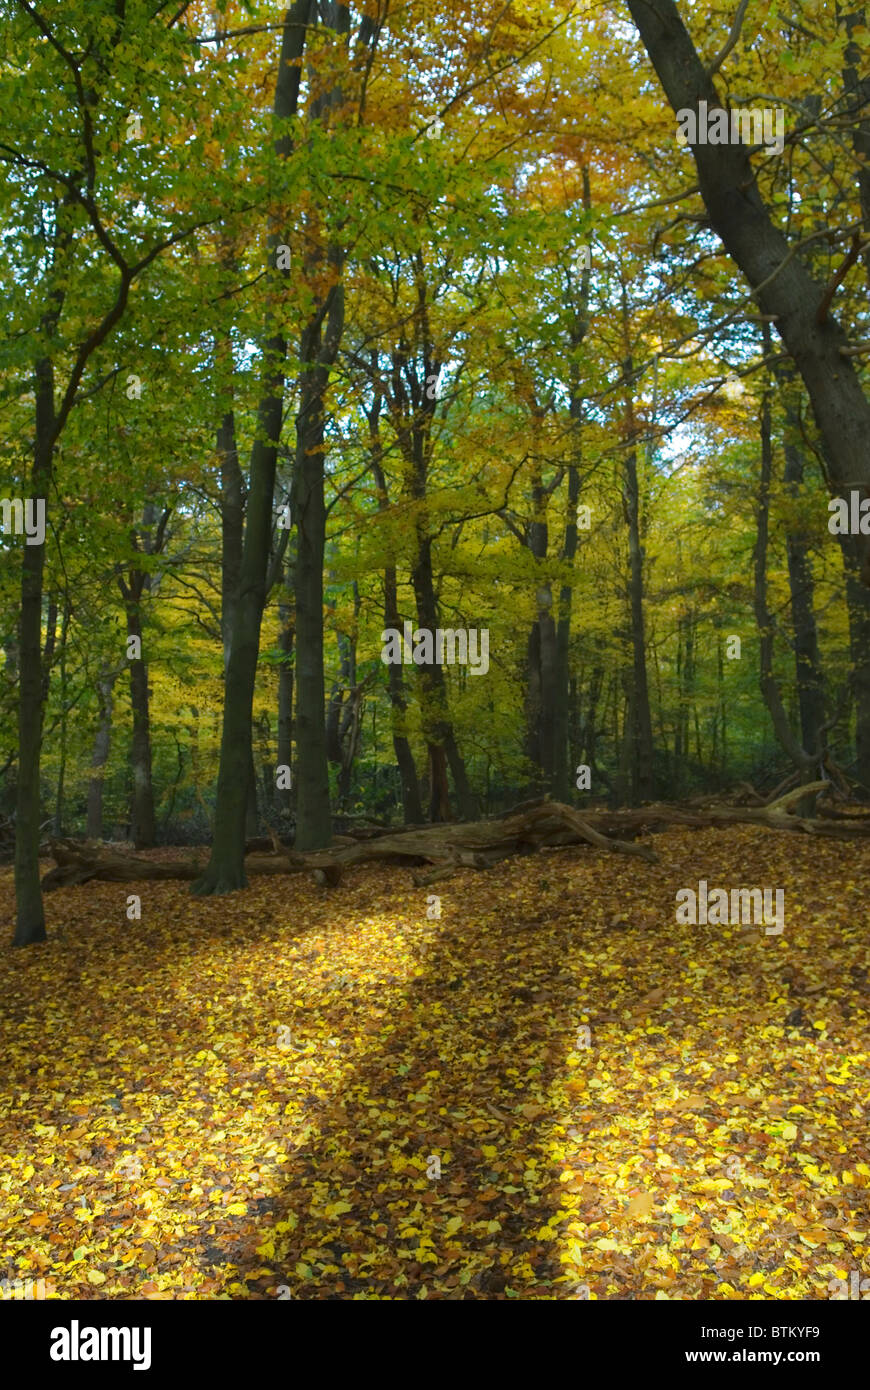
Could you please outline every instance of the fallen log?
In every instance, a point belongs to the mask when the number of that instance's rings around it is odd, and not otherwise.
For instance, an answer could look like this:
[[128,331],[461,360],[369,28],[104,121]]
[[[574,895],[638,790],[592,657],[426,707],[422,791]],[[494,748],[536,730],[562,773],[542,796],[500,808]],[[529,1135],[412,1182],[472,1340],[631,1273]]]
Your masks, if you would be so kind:
[[[534,852],[543,847],[586,843],[598,849],[633,855],[654,863],[658,857],[650,846],[612,838],[588,823],[572,808],[556,803],[545,803],[532,810],[495,821],[407,828],[363,842],[336,835],[331,848],[303,853],[280,847],[271,854],[252,853],[245,856],[246,875],[314,872],[320,882],[336,883],[343,868],[352,863],[381,861],[431,867],[418,881],[433,881],[430,874],[443,878],[463,867],[488,868],[512,855]],[[98,847],[78,845],[69,840],[53,840],[50,847],[57,866],[45,874],[41,883],[45,891],[93,880],[120,882],[194,880],[204,869],[200,854],[167,862],[108,852]]]
[[805,797],[826,791],[830,785],[827,781],[817,781],[794,788],[762,807],[711,806],[701,811],[692,811],[665,803],[657,803],[637,809],[619,810],[609,813],[609,831],[613,834],[633,830],[638,833],[668,825],[681,825],[697,828],[706,828],[739,824],[754,824],[776,830],[796,831],[838,838],[857,838],[870,836],[870,821],[858,811],[850,818],[833,820],[823,817],[803,817],[789,812],[789,807]]
[[[587,845],[600,851],[638,857],[654,864],[658,857],[650,845],[629,838],[670,825],[701,828],[742,824],[842,838],[870,836],[870,817],[858,815],[851,818],[807,818],[792,813],[789,808],[807,796],[823,792],[830,784],[820,781],[791,789],[764,806],[749,807],[719,806],[693,809],[661,803],[623,810],[589,810],[585,816],[572,807],[546,800],[489,821],[402,827],[366,840],[336,835],[330,848],[302,853],[273,842],[273,852],[246,854],[245,867],[247,875],[312,873],[318,883],[334,886],[347,865],[364,862],[403,864],[416,870],[414,881],[420,886],[445,879],[464,868],[487,869],[507,858],[551,848]],[[167,863],[61,840],[51,840],[51,850],[57,866],[42,877],[44,891],[92,880],[123,882],[196,879],[205,868],[203,852]]]

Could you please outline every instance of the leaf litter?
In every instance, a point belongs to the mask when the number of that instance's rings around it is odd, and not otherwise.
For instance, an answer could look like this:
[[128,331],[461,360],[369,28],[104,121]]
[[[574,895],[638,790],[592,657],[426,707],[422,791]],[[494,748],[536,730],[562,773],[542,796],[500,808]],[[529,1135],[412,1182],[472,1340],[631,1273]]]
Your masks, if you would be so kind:
[[[643,866],[581,850],[553,851],[440,883],[441,919],[426,919],[427,896],[404,869],[359,866],[331,891],[300,877],[258,877],[244,893],[202,902],[175,883],[88,883],[47,899],[49,943],[27,952],[3,951],[0,1033],[7,1079],[0,1116],[0,1274],[44,1279],[47,1296],[60,1299],[741,1299],[829,1298],[830,1280],[866,1271],[870,1165],[867,1143],[868,848],[739,827],[705,832],[668,831],[655,838],[662,863]],[[785,933],[768,937],[741,927],[675,924],[674,892],[699,881],[785,887]],[[127,891],[142,893],[142,921],[125,920]],[[3,872],[0,895],[12,910],[11,872]]]

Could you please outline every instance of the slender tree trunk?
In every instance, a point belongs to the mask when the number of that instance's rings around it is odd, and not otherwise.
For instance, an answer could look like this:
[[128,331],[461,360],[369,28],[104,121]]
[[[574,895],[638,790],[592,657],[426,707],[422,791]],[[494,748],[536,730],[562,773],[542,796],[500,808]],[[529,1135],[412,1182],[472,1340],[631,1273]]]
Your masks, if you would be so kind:
[[[39,870],[40,784],[40,760],[44,707],[47,690],[48,670],[43,669],[42,638],[42,589],[45,559],[45,544],[23,544],[21,583],[21,609],[18,638],[19,693],[18,726],[19,749],[16,801],[15,883],[16,897],[16,927],[13,944],[21,946],[47,940]],[[35,446],[31,482],[32,496],[44,499],[47,515],[55,433],[54,374],[52,362],[46,358],[38,360],[35,370]]]
[[857,178],[862,216],[863,239],[865,244],[864,259],[868,288],[870,288],[870,74],[867,70],[866,53],[862,55],[860,36],[866,25],[866,16],[864,6],[842,15],[841,7],[837,5],[837,13],[845,27],[848,39],[844,54],[845,64],[843,72],[844,87],[849,103],[849,113],[851,117],[853,147],[859,162]]
[[[390,663],[387,668],[393,745],[401,782],[404,820],[406,824],[420,824],[424,819],[417,772],[410,744],[406,735],[407,704],[402,664]],[[377,396],[369,416],[373,473],[378,491],[379,511],[387,511],[389,504],[385,476],[380,462],[382,451],[378,425],[381,403],[381,396]],[[398,609],[397,571],[395,565],[388,565],[384,571],[384,628],[404,632]]]
[[429,818],[433,823],[450,821],[453,817],[450,809],[446,754],[443,746],[430,743],[427,746],[430,789]]
[[[279,647],[281,654],[278,679],[277,765],[292,769],[294,671],[292,662],[294,646],[294,612],[289,591],[289,574],[287,574],[282,600],[279,604]],[[293,787],[276,787],[276,800],[281,817],[290,817],[293,804]]]
[[243,544],[244,520],[243,482],[238,456],[234,410],[225,413],[217,432],[217,450],[220,461],[221,486],[220,499],[221,527],[221,627],[224,655],[224,671],[228,668],[235,606],[238,598]]
[[[573,781],[568,746],[569,702],[569,660],[573,589],[569,582],[560,587],[558,617],[556,633],[553,710],[553,749],[550,788],[554,799],[564,802],[568,801]],[[573,566],[577,550],[578,534],[576,519],[577,506],[580,494],[580,469],[572,462],[568,472],[568,510],[562,554],[563,562]]]
[[63,833],[64,797],[68,739],[68,694],[67,671],[67,641],[71,610],[67,599],[64,604],[60,638],[60,700],[61,704],[59,764],[54,822],[54,832],[57,837],[61,837]]
[[[258,407],[256,437],[251,452],[250,481],[238,595],[232,627],[230,655],[226,672],[224,710],[212,852],[208,867],[190,890],[199,895],[227,893],[246,886],[244,851],[253,759],[252,709],[272,531],[272,507],[283,406],[286,339],[274,325],[272,297],[267,305],[263,363],[263,392]],[[300,65],[310,8],[309,0],[298,0],[286,13],[275,92],[274,117],[282,122],[296,114],[300,80]],[[291,150],[290,136],[281,133],[273,143],[278,157],[287,157]],[[282,230],[273,224],[268,239],[271,256],[282,242]],[[272,273],[282,280],[288,271],[275,268]]]
[[103,803],[104,769],[108,760],[110,749],[114,682],[118,673],[105,665],[101,671],[97,681],[98,709],[98,721],[91,761],[91,776],[89,780],[87,800],[87,838],[94,839],[103,839]]
[[870,592],[864,584],[860,575],[861,554],[853,536],[840,536],[846,570],[846,597],[849,621],[852,691],[855,709],[855,742],[856,746],[855,777],[860,784],[866,797],[870,797]]
[[[761,421],[761,464],[757,508],[757,536],[754,560],[754,609],[760,640],[760,684],[763,697],[778,741],[794,763],[802,782],[808,783],[816,779],[814,753],[801,746],[791,729],[773,668],[774,648],[774,624],[767,602],[767,563],[773,450],[771,432],[770,377],[768,372],[762,404]],[[763,329],[765,356],[769,350],[770,336],[769,326],[765,324]],[[807,814],[811,808],[803,806],[800,814]]]
[[[217,432],[216,445],[221,471],[221,493],[220,502],[222,535],[221,558],[221,587],[222,591],[221,620],[225,678],[229,662],[233,625],[235,620],[241,574],[244,528],[244,494],[242,473],[239,462],[234,408],[225,412]],[[248,839],[255,838],[258,832],[256,777],[252,752],[248,781],[248,795],[245,832]],[[226,337],[217,344],[216,355],[228,380],[231,397],[233,389],[233,362],[231,340]]]
[[[654,794],[653,757],[653,738],[647,674],[644,605],[643,550],[640,537],[640,499],[636,450],[633,441],[623,456],[623,503],[628,532],[630,570],[629,575],[629,591],[632,653],[631,728],[633,755],[631,774],[632,797],[636,800],[651,800]],[[634,441],[637,436],[631,397],[633,370],[632,360],[629,356],[624,363],[624,375],[626,386],[626,423],[628,440]]]
[[522,390],[532,420],[532,440],[531,519],[526,529],[526,545],[533,559],[536,578],[536,614],[527,641],[525,712],[526,727],[525,752],[534,769],[528,792],[531,796],[552,785],[554,771],[554,751],[556,684],[558,666],[556,624],[554,620],[552,587],[545,573],[549,547],[548,509],[551,492],[544,484],[540,458],[536,448],[543,424],[544,414],[531,387],[527,383]]
[[[814,609],[814,582],[809,548],[805,532],[793,524],[787,531],[786,540],[798,702],[802,745],[807,752],[821,758],[824,752],[824,685]],[[803,457],[797,443],[787,438],[784,445],[785,463],[784,481],[795,500],[799,499],[804,475]],[[793,426],[794,420],[787,419],[787,426]]]
[[[581,491],[581,476],[583,409],[579,368],[574,357],[587,332],[590,268],[585,265],[581,271],[579,294],[574,310],[569,338],[572,354],[570,373],[571,391],[569,404],[571,460],[568,469],[567,514],[562,551],[562,562],[573,569],[578,546],[577,509]],[[567,802],[575,779],[569,758],[568,737],[569,709],[569,663],[573,592],[572,584],[566,581],[560,588],[557,621],[553,707],[553,741],[551,791],[555,800]],[[591,205],[589,168],[584,165],[582,172],[584,208],[588,211]]]
[[[429,749],[431,796],[430,814],[433,820],[449,819],[445,804],[446,781],[443,763],[449,766],[462,820],[473,821],[478,813],[468,780],[464,760],[458,747],[449,714],[446,683],[442,666],[435,664],[418,666],[421,695],[421,706]],[[417,535],[417,554],[412,573],[419,627],[435,634],[438,624],[437,606],[432,565],[432,541],[420,524]]]
[[[344,312],[343,288],[338,277],[329,292],[328,327],[323,340],[320,312],[303,331],[301,346],[301,406],[297,421],[298,548],[295,573],[296,627],[296,688],[297,808],[296,849],[309,850],[328,846],[332,837],[325,713],[323,626],[323,573],[326,515],[324,489],[324,422],[325,398],[331,366],[335,359],[343,328]],[[341,273],[341,254],[332,247],[328,257],[337,278]]]
[[[295,572],[296,615],[297,779],[296,849],[311,850],[328,846],[332,837],[325,713],[323,622],[323,571],[326,518],[324,487],[325,432],[324,427],[326,394],[344,328],[343,252],[336,243],[327,244],[325,258],[315,233],[306,266],[314,297],[313,313],[300,336],[300,408],[297,418],[296,478],[298,505],[298,549]],[[328,121],[330,112],[343,98],[337,85],[316,97],[312,107],[312,118]],[[331,2],[324,10],[330,28],[338,35],[348,35],[350,19],[348,6]],[[328,271],[329,285],[325,292],[322,287],[324,270]]]
[[131,807],[131,836],[137,849],[150,848],[155,842],[155,823],[152,775],[148,670],[144,657],[140,603],[144,574],[133,574],[131,580],[130,591],[133,599],[127,604],[127,636],[138,638],[142,652],[142,658],[130,661],[130,686],[132,717],[131,765],[133,785]]
[[[392,662],[388,667],[388,687],[391,709],[393,747],[401,781],[404,820],[406,824],[420,824],[424,819],[417,772],[411,747],[405,732],[407,711],[402,665]],[[403,631],[398,609],[396,569],[389,565],[384,572],[384,627]]]

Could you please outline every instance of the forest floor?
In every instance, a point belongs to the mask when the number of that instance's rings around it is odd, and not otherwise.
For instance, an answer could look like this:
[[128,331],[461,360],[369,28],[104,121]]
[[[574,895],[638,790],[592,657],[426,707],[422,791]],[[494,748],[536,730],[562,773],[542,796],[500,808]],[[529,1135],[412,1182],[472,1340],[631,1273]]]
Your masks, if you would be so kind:
[[[463,871],[438,887],[441,920],[426,919],[428,889],[414,888],[408,868],[358,865],[333,889],[318,888],[307,875],[255,878],[246,892],[210,901],[190,897],[187,883],[84,884],[48,896],[49,943],[0,953],[0,1278],[43,1280],[48,1297],[80,1298],[403,1299],[828,1299],[832,1280],[867,1276],[870,1200],[868,1004],[870,846],[745,827],[657,834],[658,865],[572,848],[507,861],[490,872]],[[712,886],[784,888],[785,933],[767,936],[742,927],[676,925],[675,892],[705,879]],[[12,934],[12,873],[0,872],[0,917]],[[128,894],[142,894],[141,921],[126,920]]]

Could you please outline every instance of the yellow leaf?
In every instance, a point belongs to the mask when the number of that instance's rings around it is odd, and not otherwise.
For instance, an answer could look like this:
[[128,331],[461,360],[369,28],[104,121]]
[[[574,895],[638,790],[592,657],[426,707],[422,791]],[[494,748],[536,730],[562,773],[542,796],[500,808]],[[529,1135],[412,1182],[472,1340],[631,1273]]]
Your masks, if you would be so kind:
[[243,1215],[247,1213],[247,1205],[243,1202],[236,1202],[229,1205],[226,1210],[228,1214],[237,1215]]
[[651,1215],[653,1208],[653,1195],[649,1191],[635,1195],[629,1202],[626,1214],[632,1218]]
[[325,1208],[325,1214],[329,1219],[333,1219],[345,1213],[352,1211],[352,1204],[344,1200],[339,1200]]
[[97,1270],[89,1270],[87,1273],[87,1278],[90,1283],[94,1285],[102,1285],[106,1280],[106,1276],[101,1272]]
[[445,1228],[447,1236],[452,1236],[462,1227],[462,1220],[461,1216],[454,1216],[449,1219]]

